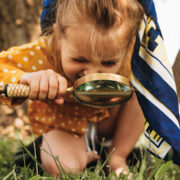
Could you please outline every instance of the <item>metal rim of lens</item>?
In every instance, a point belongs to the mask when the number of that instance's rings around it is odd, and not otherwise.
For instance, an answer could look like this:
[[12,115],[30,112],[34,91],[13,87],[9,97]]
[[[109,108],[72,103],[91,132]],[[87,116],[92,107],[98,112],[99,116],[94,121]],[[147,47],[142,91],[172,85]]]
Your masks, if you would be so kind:
[[74,92],[74,97],[81,103],[91,107],[102,108],[110,108],[115,106],[120,105],[126,102],[131,98],[133,93],[129,94],[131,95],[127,97],[127,98],[120,102],[117,102],[112,104],[104,105],[106,104],[102,105],[101,105],[90,103],[86,102],[88,101],[83,101],[77,96],[76,95]]
[[127,78],[123,76],[117,74],[109,73],[93,73],[95,74],[90,74],[82,77],[76,81],[75,81],[74,85],[74,89],[75,89],[81,85],[85,83],[90,81],[103,80],[109,80],[116,81],[129,87],[131,87],[131,84]]

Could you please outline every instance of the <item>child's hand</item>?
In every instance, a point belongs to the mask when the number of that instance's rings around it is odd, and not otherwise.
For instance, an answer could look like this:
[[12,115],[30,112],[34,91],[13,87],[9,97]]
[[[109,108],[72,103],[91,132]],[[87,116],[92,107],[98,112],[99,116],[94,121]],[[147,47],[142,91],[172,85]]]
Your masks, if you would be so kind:
[[100,158],[99,155],[97,155],[94,151],[91,151],[87,152],[87,164],[99,159]]
[[29,97],[30,99],[45,100],[56,100],[54,101],[58,104],[63,104],[64,100],[65,99],[61,96],[66,93],[67,87],[67,80],[59,74],[50,69],[48,70],[43,70],[35,72],[29,73],[24,74],[21,78],[20,81],[21,84],[26,84],[30,86],[30,92]]
[[126,163],[126,159],[123,158],[119,156],[113,155],[112,155],[109,160],[109,164],[112,171],[113,170],[116,174],[118,178],[119,176],[119,174],[122,173],[126,175],[127,173],[128,175],[128,167]]

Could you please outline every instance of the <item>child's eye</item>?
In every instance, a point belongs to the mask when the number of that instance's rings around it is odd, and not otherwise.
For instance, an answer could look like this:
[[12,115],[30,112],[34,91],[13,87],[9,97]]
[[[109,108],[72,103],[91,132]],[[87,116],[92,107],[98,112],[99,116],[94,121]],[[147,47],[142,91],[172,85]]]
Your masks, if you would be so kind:
[[113,66],[117,63],[114,61],[103,61],[100,63],[104,66]]
[[72,58],[74,61],[81,63],[87,63],[89,61],[86,59],[84,59]]

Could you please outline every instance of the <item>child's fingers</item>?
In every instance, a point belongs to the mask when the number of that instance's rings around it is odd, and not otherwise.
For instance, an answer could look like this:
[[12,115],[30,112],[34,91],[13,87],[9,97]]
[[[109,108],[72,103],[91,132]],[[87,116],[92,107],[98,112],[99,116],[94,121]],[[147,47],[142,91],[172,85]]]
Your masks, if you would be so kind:
[[29,85],[29,80],[28,82],[27,74],[25,74],[21,77],[20,82],[20,84],[25,84]]
[[64,100],[62,97],[62,95],[66,93],[67,89],[67,80],[63,77],[52,70],[47,70],[45,71],[41,71],[30,73],[24,74],[21,78],[20,83],[29,85],[30,87],[30,93],[29,97],[30,99],[34,99],[45,100],[45,99],[54,100],[56,97],[56,103],[61,104],[63,104]]
[[118,178],[121,173],[125,175],[128,175],[128,178],[126,179],[130,180],[132,176],[132,173],[129,173],[128,169],[121,168],[117,168],[115,171],[115,172]]
[[39,93],[39,85],[40,81],[38,77],[37,77],[35,81],[32,76],[31,77],[30,73],[26,73],[28,74],[25,74],[21,77],[20,82],[22,84],[26,84],[30,86],[30,91],[29,98],[32,99],[36,99],[38,97]]
[[128,174],[128,170],[123,168],[117,168],[115,171],[115,172],[118,177],[120,173],[127,174]]
[[87,152],[87,162],[89,163],[95,160],[98,160],[99,159],[99,155],[95,154],[94,151],[91,151]]
[[55,99],[56,95],[57,97],[58,87],[58,81],[55,75],[51,75],[49,78],[49,88],[48,95],[48,99],[52,99],[50,100]]
[[30,91],[29,98],[32,99],[37,99],[39,95],[39,90],[40,86],[39,88],[40,84],[40,80],[38,79],[35,80],[37,81],[31,80],[30,83]]
[[63,104],[64,102],[64,98],[61,96],[66,93],[67,89],[67,81],[64,77],[60,76],[57,77],[58,83],[58,87],[57,98],[55,99],[55,103],[59,104]]
[[63,77],[59,75],[57,78],[58,80],[58,87],[57,98],[59,97],[63,97],[61,96],[66,93],[67,89],[67,80]]
[[39,96],[39,100],[45,100],[47,97],[49,88],[48,85],[49,87],[48,82],[48,78],[45,76],[41,78],[40,83],[40,89]]

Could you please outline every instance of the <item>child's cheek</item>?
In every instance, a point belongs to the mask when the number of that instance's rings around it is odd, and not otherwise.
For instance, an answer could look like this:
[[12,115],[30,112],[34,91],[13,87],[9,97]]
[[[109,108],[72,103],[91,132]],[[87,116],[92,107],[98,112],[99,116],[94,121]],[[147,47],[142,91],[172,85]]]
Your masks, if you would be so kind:
[[75,80],[76,75],[81,71],[81,67],[80,69],[79,67],[72,63],[68,63],[64,64],[64,66],[62,66],[64,72],[67,77],[71,80]]

